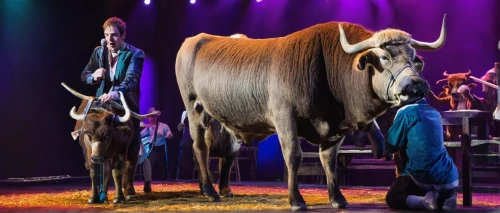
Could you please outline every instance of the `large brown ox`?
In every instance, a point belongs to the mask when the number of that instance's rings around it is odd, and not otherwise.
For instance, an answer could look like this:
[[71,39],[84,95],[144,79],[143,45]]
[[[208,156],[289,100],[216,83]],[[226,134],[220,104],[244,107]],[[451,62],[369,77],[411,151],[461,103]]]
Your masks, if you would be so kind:
[[330,203],[336,208],[347,208],[348,204],[338,187],[335,171],[336,167],[337,151],[346,133],[363,127],[385,112],[388,108],[406,105],[422,98],[428,91],[427,82],[417,73],[422,71],[424,63],[417,55],[414,49],[435,50],[443,46],[446,35],[444,18],[439,40],[431,43],[421,42],[411,38],[410,34],[400,30],[388,29],[374,33],[358,25],[347,23],[332,22],[316,25],[284,37],[265,39],[236,39],[202,33],[186,39],[178,52],[176,62],[176,75],[181,95],[187,111],[195,156],[201,168],[202,185],[204,194],[211,201],[219,201],[220,197],[215,190],[206,171],[209,152],[204,136],[205,130],[201,124],[204,117],[210,116],[220,121],[227,130],[239,140],[247,142],[254,138],[260,140],[277,132],[288,171],[289,202],[293,210],[306,210],[306,204],[298,189],[297,178],[297,171],[302,161],[299,137],[303,137],[309,142],[320,146],[320,158],[326,173]]
[[[92,184],[91,193],[88,203],[108,203],[107,193],[108,189],[109,175],[112,174],[115,185],[116,191],[113,203],[123,202],[131,197],[127,193],[133,190],[133,178],[137,161],[138,151],[135,157],[131,158],[127,157],[127,150],[134,134],[131,117],[142,120],[155,113],[143,115],[136,114],[129,109],[122,93],[119,92],[123,107],[115,102],[107,104],[92,105],[86,114],[76,112],[75,106],[70,110],[70,116],[74,119],[82,122],[79,140],[83,144],[84,154],[86,158],[86,165],[90,171],[90,176]],[[93,97],[80,94],[63,83],[61,84],[74,95],[84,100],[79,108],[85,108],[88,102],[92,103]],[[95,164],[103,164],[104,171],[102,187],[100,192],[98,191],[99,181],[99,176],[96,175]]]

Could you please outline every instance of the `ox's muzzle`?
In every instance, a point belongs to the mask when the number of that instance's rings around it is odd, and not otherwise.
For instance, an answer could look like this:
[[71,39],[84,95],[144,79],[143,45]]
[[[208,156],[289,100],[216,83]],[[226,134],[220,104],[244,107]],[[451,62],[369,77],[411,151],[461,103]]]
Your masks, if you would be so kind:
[[104,162],[104,157],[96,156],[91,156],[91,158],[90,156],[92,163],[96,164],[100,164]]
[[463,95],[460,93],[456,92],[452,92],[451,95],[454,100],[458,101],[463,99]]
[[396,92],[401,104],[411,104],[423,98],[429,91],[429,86],[425,80],[419,76],[413,75],[409,76],[406,76],[402,78],[401,82],[398,86]]

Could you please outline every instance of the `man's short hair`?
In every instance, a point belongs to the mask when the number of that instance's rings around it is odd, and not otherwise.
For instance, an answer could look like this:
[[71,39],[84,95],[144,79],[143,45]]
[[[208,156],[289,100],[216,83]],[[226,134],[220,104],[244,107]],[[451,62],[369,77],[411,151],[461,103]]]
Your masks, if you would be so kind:
[[113,26],[117,27],[120,33],[120,36],[123,36],[126,31],[126,23],[121,19],[117,17],[112,17],[108,19],[104,22],[103,26],[103,30],[107,30],[105,29],[109,27],[109,26]]

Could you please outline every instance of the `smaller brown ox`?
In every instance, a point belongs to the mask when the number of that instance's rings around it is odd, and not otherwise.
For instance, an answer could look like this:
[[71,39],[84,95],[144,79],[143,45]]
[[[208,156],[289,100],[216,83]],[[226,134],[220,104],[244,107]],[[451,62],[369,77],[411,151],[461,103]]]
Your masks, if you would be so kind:
[[447,78],[439,80],[436,84],[446,81],[448,83],[443,87],[447,93],[446,95],[440,94],[441,98],[437,96],[430,90],[429,99],[437,103],[444,104],[449,104],[452,110],[458,110],[473,109],[486,111],[490,110],[485,100],[474,95],[470,93],[470,89],[475,87],[478,85],[474,83],[468,83],[469,76],[472,74],[470,70],[466,73],[462,73],[448,74],[446,71],[442,74]]
[[[70,110],[70,116],[74,119],[82,122],[81,131],[80,144],[84,144],[83,148],[86,159],[86,165],[90,171],[90,176],[92,184],[92,191],[87,203],[108,203],[107,195],[109,178],[109,174],[112,174],[114,180],[116,191],[113,203],[124,202],[132,196],[122,192],[127,193],[133,191],[133,178],[137,161],[137,157],[127,158],[127,149],[133,137],[134,132],[130,118],[133,117],[137,119],[142,120],[153,114],[140,115],[130,111],[122,93],[119,92],[123,108],[115,102],[98,106],[91,106],[85,115],[77,113],[75,106]],[[93,102],[94,97],[80,94],[63,83],[62,84],[67,90],[76,96],[84,100],[80,108],[85,108],[88,102]],[[103,164],[103,184],[99,195],[98,189],[99,183],[99,178],[96,174],[95,167],[96,164]]]
[[[237,160],[239,152],[242,142],[237,140],[222,126],[220,122],[212,118],[205,118],[207,119],[203,126],[205,127],[205,139],[208,147],[210,151],[210,157],[215,157],[219,158],[219,185],[219,194],[223,197],[233,197],[233,193],[229,186],[231,170],[235,160]],[[201,175],[198,175],[199,180],[199,184],[202,195],[203,193],[203,189],[202,184]],[[195,168],[198,172],[200,168],[196,159],[193,159],[195,164]],[[213,180],[212,175],[209,177]],[[206,117],[210,116],[204,115]],[[208,171],[210,174],[212,172]]]
[[[435,83],[438,84],[441,82],[447,82],[447,85],[443,86],[445,94],[441,93],[438,97],[431,91],[429,92],[428,99],[436,103],[441,104],[449,104],[452,110],[469,110],[471,109],[485,111],[490,111],[489,105],[487,101],[483,98],[478,97],[469,91],[478,85],[474,83],[468,83],[469,76],[472,74],[470,70],[466,73],[462,73],[448,74],[446,71],[442,74],[447,78],[439,80]],[[446,140],[457,140],[460,133],[460,129],[452,128],[454,127],[447,126],[446,135]]]

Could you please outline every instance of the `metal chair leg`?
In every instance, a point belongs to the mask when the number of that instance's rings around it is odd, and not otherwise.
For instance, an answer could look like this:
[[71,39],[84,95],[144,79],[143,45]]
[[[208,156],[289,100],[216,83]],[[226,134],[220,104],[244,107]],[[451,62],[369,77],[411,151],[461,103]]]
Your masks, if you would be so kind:
[[234,164],[236,176],[236,181],[239,182],[241,181],[239,166],[238,160],[239,162],[238,158],[236,158]]
[[168,151],[167,142],[165,142],[164,147],[165,154],[166,170],[166,177],[167,175],[166,180],[170,179],[169,178],[169,174],[168,163]]
[[182,138],[180,141],[179,155],[177,163],[176,175],[175,180],[178,180],[179,172],[181,163],[182,151]]

